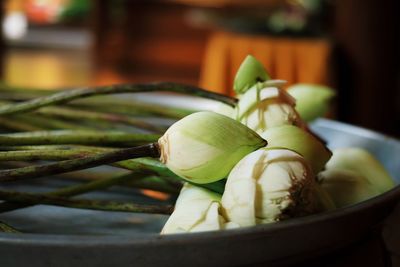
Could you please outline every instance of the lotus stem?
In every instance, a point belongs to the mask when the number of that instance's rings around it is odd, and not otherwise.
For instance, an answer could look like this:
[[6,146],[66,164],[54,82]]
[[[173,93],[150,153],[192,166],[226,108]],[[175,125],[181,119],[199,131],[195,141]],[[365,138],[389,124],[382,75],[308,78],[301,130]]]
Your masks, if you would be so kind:
[[0,117],[0,129],[6,130],[21,131],[37,131],[44,130],[44,128],[34,125],[30,123],[22,122],[16,120],[12,118],[10,118]]
[[36,112],[44,116],[49,117],[55,117],[76,120],[84,120],[96,122],[105,122],[110,124],[111,127],[113,123],[114,125],[118,123],[143,129],[148,130],[154,132],[163,133],[166,129],[155,126],[143,120],[142,120],[128,116],[117,114],[98,112],[82,110],[79,110],[68,108],[52,107],[48,107],[39,110]]
[[[108,107],[113,106],[112,113],[135,115],[155,116],[179,119],[199,110],[188,109],[155,103],[145,103],[139,100],[131,99],[128,101],[114,97],[100,97],[102,96],[91,99],[83,99],[77,100],[72,103],[68,103],[65,107],[73,108],[75,110],[87,111],[110,112]],[[6,91],[5,94],[3,90],[0,91],[0,104],[4,105],[9,104],[14,104],[16,103],[10,101],[27,101],[42,96],[50,95],[55,93],[54,90],[46,90],[45,93],[37,94],[35,92],[31,93],[29,89],[24,92]]]
[[146,143],[157,141],[161,136],[157,134],[143,134],[119,132],[83,131],[60,130],[58,131],[46,131],[30,132],[6,134],[0,135],[0,146],[9,146],[32,145],[55,145],[70,144],[93,145],[120,145],[129,146]]
[[42,116],[35,114],[20,114],[22,115],[17,115],[9,116],[8,118],[24,123],[28,123],[39,127],[46,130],[60,130],[64,129],[69,130],[93,130],[92,128],[82,124],[79,124],[71,122],[64,121],[53,118],[46,118]]
[[0,161],[24,161],[45,160],[64,160],[68,159],[77,158],[89,155],[94,153],[85,150],[76,149],[72,150],[33,150],[11,151],[4,151],[0,152]]
[[84,98],[96,95],[116,94],[123,93],[151,92],[160,91],[188,94],[210,99],[222,102],[232,106],[236,105],[237,99],[220,94],[215,93],[193,86],[179,84],[168,82],[157,82],[159,83],[131,84],[119,85],[77,89],[64,91],[50,95],[15,104],[11,104],[0,107],[0,115],[15,114],[34,110],[43,107],[62,103],[66,103],[75,99]]
[[0,199],[16,202],[22,203],[37,204],[42,204],[59,206],[73,208],[97,210],[108,211],[143,213],[164,214],[171,214],[173,210],[173,206],[168,205],[149,205],[139,204],[127,202],[123,202],[100,200],[78,199],[70,199],[62,197],[55,196],[51,196],[44,194],[20,193],[20,192],[0,190]]
[[36,178],[45,176],[52,175],[95,167],[100,165],[107,164],[124,160],[142,157],[155,157],[157,158],[161,155],[157,143],[150,144],[137,147],[121,149],[113,151],[92,155],[82,157],[48,164],[5,170],[0,170],[0,182],[23,180]]
[[168,118],[179,119],[184,117],[198,110],[192,110],[159,104],[157,103],[145,103],[134,99],[127,101],[114,98],[110,99],[111,98],[104,99],[96,97],[92,99],[86,99],[78,100],[72,103],[67,104],[69,107],[92,111],[95,110],[100,112],[105,110],[105,108],[111,104],[113,105],[112,113],[135,115],[164,117]]
[[[108,188],[112,186],[129,183],[129,185],[141,188],[150,189],[163,192],[170,193],[177,193],[177,189],[171,188],[173,187],[167,185],[158,177],[146,177],[139,171],[135,172],[132,172],[128,174],[119,175],[112,177],[104,178],[92,181],[82,184],[70,186],[53,191],[45,194],[47,196],[69,197],[89,192],[94,191],[100,190]],[[4,202],[0,204],[0,212],[6,212],[14,210],[31,206],[31,204],[11,202]]]
[[[130,170],[134,170],[143,169],[154,172],[156,175],[160,176],[164,180],[175,187],[181,187],[183,184],[183,180],[178,176],[171,171],[162,163],[157,160],[150,158],[139,158],[137,159],[128,160],[115,163],[114,166],[124,168]],[[213,183],[198,184],[192,183],[197,186],[205,188],[214,192],[221,194],[223,194],[225,186],[225,180],[221,180]]]
[[[59,149],[53,149],[49,146],[40,147],[40,149],[35,149],[34,145],[31,150],[20,150],[0,151],[0,161],[21,161],[44,160],[66,160],[100,153],[110,151],[114,151],[117,149],[108,148],[86,147]],[[112,165],[129,170],[135,171],[139,169],[148,171],[161,176],[171,176],[178,177],[173,173],[167,167],[156,159],[146,158],[137,158],[139,159],[126,160],[114,163]],[[23,148],[29,149],[29,147],[25,147]]]

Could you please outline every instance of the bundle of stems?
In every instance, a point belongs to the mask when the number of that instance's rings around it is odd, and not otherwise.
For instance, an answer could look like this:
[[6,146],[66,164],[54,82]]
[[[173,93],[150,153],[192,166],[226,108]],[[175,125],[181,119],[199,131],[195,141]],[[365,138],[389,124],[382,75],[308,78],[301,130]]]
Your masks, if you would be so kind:
[[[157,146],[157,141],[168,126],[150,122],[146,117],[173,120],[179,119],[195,111],[153,103],[144,103],[139,101],[105,95],[127,93],[150,92],[168,92],[184,94],[211,99],[233,106],[237,99],[204,90],[197,87],[168,82],[160,83],[129,84],[53,91],[47,90],[18,88],[0,84],[0,183],[21,182],[30,179],[49,177],[53,179],[66,179],[75,181],[74,185],[60,188],[51,192],[38,194],[0,189],[0,212],[6,212],[39,204],[44,204],[76,208],[132,212],[170,214],[173,208],[168,204],[146,205],[129,202],[103,201],[87,199],[70,199],[69,197],[93,191],[103,190],[116,185],[148,189],[170,194],[176,195],[183,183],[182,179],[173,173],[158,161],[159,153]],[[118,168],[121,172],[112,171],[99,174],[87,169],[105,164]],[[201,185],[218,193],[223,193],[224,182]],[[0,232],[16,233],[20,232],[0,219]]]

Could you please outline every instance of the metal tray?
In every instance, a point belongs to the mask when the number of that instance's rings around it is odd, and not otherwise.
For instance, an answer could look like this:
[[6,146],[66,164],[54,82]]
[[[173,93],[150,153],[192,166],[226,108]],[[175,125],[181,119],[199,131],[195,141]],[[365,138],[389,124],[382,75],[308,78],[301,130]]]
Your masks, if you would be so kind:
[[[1,219],[31,234],[0,234],[0,266],[87,266],[216,266],[235,266],[263,264],[263,266],[273,266],[296,262],[341,248],[360,238],[383,220],[391,211],[400,198],[400,188],[398,184],[394,189],[359,204],[329,212],[285,221],[277,223],[226,231],[160,236],[158,233],[166,220],[166,216],[100,212],[45,206],[37,206],[7,213],[0,215]],[[399,184],[400,180],[400,142],[383,135],[357,127],[334,121],[319,119],[310,127],[326,140],[330,148],[352,146],[363,147],[369,150],[382,162]],[[91,193],[90,197],[109,197],[143,201],[148,201],[131,192],[119,192],[109,191],[105,193]],[[26,185],[24,189],[33,190],[38,188],[37,184]],[[52,187],[51,183],[46,183],[46,187]]]

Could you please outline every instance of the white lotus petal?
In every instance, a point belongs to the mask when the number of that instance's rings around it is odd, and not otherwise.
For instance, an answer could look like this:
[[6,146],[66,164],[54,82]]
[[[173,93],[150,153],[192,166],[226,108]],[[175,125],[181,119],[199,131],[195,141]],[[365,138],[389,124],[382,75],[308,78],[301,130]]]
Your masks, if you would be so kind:
[[302,156],[292,151],[284,149],[260,149],[244,157],[232,170],[228,177],[223,196],[221,201],[225,217],[230,221],[238,224],[241,226],[247,226],[276,221],[291,215],[288,213],[305,214],[314,211],[315,200],[313,200],[313,192],[312,188],[314,183],[312,172]]
[[240,99],[236,108],[237,115],[237,119],[244,124],[258,133],[261,134],[267,129],[284,125],[294,125],[305,128],[305,126],[295,109],[295,99],[288,94],[283,90],[276,87],[268,87],[260,89],[255,86],[248,90]]
[[226,221],[220,213],[220,195],[203,188],[188,184],[184,185],[176,202],[175,209],[164,226],[161,233],[165,234],[194,232],[220,230],[228,228],[234,228],[235,224],[225,225]]

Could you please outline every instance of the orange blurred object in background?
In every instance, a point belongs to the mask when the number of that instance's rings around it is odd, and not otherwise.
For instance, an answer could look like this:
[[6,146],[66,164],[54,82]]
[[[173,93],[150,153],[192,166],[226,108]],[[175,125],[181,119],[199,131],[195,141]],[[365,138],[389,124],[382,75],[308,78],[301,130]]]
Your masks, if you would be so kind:
[[56,21],[58,16],[62,10],[65,5],[70,1],[66,0],[27,0],[24,6],[25,12],[27,16],[29,21],[38,24],[46,24],[51,23]]
[[298,38],[261,36],[238,34],[223,32],[218,32],[211,35],[207,43],[200,78],[200,86],[216,92],[233,95],[233,81],[240,64],[247,55],[251,54],[261,61],[273,79],[282,79],[287,80],[289,85],[296,83],[306,83],[327,84],[328,60],[331,50],[331,45],[329,41],[322,38]]

